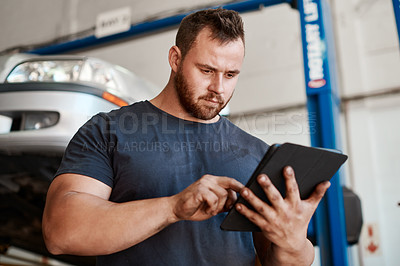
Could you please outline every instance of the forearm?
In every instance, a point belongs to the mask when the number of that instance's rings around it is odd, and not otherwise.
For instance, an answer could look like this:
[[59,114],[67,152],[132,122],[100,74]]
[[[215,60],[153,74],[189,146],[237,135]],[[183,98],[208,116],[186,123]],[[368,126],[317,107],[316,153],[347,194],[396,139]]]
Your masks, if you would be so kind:
[[294,250],[286,250],[279,247],[272,243],[269,246],[264,256],[260,256],[262,260],[262,265],[293,265],[297,266],[306,265],[311,265],[314,259],[314,247],[310,241],[306,240],[306,241],[303,247],[299,247]]
[[121,203],[113,203],[92,195],[84,193],[70,192],[57,204],[52,206],[53,210],[45,210],[43,222],[43,229],[46,242],[50,251],[56,254],[99,255],[114,253],[125,249],[139,243],[160,231],[170,224],[176,221],[169,202],[170,198],[159,198]]

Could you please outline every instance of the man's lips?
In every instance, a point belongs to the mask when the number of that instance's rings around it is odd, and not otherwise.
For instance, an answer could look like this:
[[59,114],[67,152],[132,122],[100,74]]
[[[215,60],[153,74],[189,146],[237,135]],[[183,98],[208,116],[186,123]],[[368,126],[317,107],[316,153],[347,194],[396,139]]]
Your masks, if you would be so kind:
[[223,100],[221,97],[203,97],[200,99],[202,99],[215,104],[223,104],[224,101]]
[[222,103],[218,100],[216,99],[215,99],[207,99],[207,101],[218,104]]

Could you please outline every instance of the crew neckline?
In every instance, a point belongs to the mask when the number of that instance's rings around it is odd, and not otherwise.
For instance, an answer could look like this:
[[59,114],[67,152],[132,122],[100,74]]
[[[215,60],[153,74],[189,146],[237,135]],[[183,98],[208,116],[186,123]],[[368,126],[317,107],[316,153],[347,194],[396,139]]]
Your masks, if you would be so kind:
[[194,121],[183,119],[173,115],[159,108],[153,104],[148,100],[145,100],[144,103],[147,103],[148,106],[164,115],[165,115],[174,119],[176,119],[188,124],[192,124],[209,125],[216,125],[223,122],[223,117],[222,116],[218,114],[219,118],[219,120],[215,122],[211,123],[206,123]]

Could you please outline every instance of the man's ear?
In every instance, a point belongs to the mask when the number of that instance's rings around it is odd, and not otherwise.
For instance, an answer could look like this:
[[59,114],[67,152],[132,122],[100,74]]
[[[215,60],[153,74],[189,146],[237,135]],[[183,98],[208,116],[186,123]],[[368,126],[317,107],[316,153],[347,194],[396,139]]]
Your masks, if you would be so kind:
[[175,72],[177,72],[180,64],[181,62],[181,53],[180,49],[176,46],[172,46],[169,51],[169,63],[171,67],[171,69]]

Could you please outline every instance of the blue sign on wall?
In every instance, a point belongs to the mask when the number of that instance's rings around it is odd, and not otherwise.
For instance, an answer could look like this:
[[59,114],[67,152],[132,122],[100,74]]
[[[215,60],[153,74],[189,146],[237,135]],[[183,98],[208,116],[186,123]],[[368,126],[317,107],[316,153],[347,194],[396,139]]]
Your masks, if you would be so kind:
[[303,23],[303,51],[306,56],[305,69],[306,89],[308,94],[312,94],[322,89],[326,89],[328,75],[327,68],[327,64],[326,60],[327,56],[326,46],[324,44],[324,32],[321,26],[320,16],[318,11],[318,7],[317,3],[311,0],[303,0],[303,8],[304,12]]

